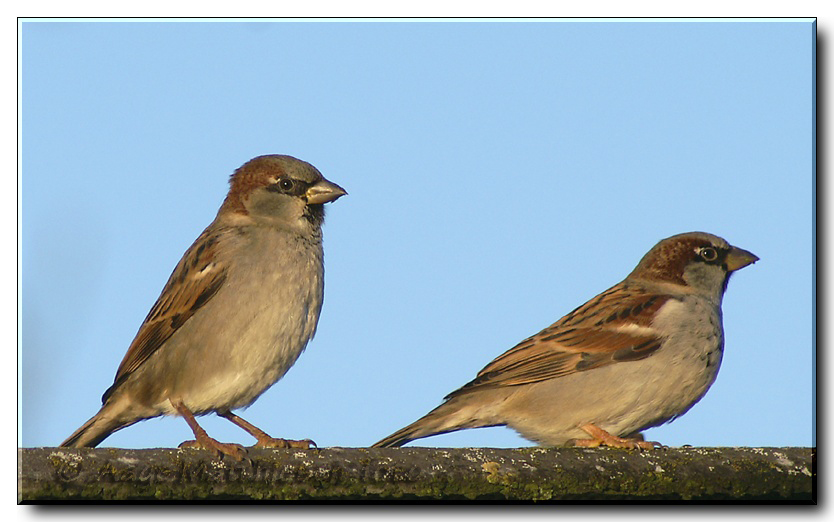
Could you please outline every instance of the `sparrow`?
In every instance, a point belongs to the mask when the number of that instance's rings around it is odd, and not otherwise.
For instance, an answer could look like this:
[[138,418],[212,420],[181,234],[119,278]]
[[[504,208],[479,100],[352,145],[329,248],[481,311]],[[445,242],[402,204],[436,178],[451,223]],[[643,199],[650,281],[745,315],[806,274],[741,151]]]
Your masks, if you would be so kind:
[[325,179],[313,165],[287,155],[265,155],[251,159],[231,174],[229,191],[214,220],[183,255],[129,347],[117,371],[113,384],[103,393],[101,410],[60,445],[64,447],[94,447],[114,432],[142,420],[164,415],[181,415],[193,431],[196,440],[183,443],[179,447],[203,448],[241,461],[245,452],[242,446],[213,440],[199,425],[194,417],[214,412],[241,427],[257,439],[256,446],[309,448],[315,444],[309,440],[296,441],[273,438],[231,412],[249,406],[288,371],[314,336],[322,306],[324,279],[322,231],[326,204],[346,194],[343,188]]
[[398,447],[416,439],[464,429],[506,425],[533,442],[549,446],[569,445],[584,447],[606,446],[634,449],[649,449],[660,445],[643,439],[641,431],[670,421],[683,414],[699,401],[716,379],[722,357],[724,343],[721,304],[731,274],[759,259],[754,254],[733,246],[720,237],[698,231],[672,236],[657,243],[622,282],[603,292],[538,333],[526,339],[488,364],[474,379],[445,397],[445,402],[415,422],[380,441],[373,447]]

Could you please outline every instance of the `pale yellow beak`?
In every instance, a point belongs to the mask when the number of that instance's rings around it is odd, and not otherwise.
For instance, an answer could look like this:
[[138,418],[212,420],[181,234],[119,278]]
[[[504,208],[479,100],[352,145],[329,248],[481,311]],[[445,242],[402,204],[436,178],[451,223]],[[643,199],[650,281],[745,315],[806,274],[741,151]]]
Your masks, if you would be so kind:
[[333,201],[348,193],[345,190],[339,186],[323,178],[322,180],[309,187],[305,194],[308,204],[321,204]]
[[728,271],[731,272],[735,271],[754,263],[760,259],[757,256],[750,252],[733,246],[726,258],[726,263]]

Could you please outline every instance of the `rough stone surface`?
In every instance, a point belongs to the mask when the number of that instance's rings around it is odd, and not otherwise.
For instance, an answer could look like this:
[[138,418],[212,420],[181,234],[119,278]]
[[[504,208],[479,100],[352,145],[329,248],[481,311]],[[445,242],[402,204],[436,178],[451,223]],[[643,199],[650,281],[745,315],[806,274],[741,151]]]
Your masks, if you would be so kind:
[[371,449],[367,448],[285,449],[250,449],[243,462],[216,458],[201,450],[156,449],[130,450],[109,448],[93,449],[34,448],[18,450],[18,500],[23,503],[127,501],[132,502],[160,501],[201,502],[205,501],[428,502],[514,501],[529,502],[602,501],[777,501],[813,504],[816,500],[816,453],[814,448],[666,448],[645,452],[598,448],[532,448],[510,449],[476,448],[445,449],[421,448]]

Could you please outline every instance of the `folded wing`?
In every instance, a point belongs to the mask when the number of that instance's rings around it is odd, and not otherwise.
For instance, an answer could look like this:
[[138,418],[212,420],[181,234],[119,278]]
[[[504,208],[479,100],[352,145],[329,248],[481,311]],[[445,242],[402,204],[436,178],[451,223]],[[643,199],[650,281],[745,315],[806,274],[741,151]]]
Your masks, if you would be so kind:
[[539,382],[616,363],[639,360],[650,356],[660,348],[661,340],[651,326],[652,315],[671,297],[646,292],[639,288],[623,282],[596,297],[537,334],[523,341],[497,358],[479,372],[475,379],[448,395],[447,399],[485,387],[510,386]]

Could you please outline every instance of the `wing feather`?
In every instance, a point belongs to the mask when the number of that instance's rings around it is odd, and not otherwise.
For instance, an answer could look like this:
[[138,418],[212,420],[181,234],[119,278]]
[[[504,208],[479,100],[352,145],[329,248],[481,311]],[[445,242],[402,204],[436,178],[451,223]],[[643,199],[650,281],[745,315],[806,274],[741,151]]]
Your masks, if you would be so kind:
[[623,282],[602,293],[537,334],[523,341],[497,358],[479,372],[474,380],[448,395],[447,399],[479,388],[528,384],[589,370],[614,363],[640,360],[650,356],[660,348],[661,340],[654,332],[651,326],[652,315],[671,297],[645,291],[639,287]]
[[221,228],[209,229],[204,231],[184,254],[137,333],[119,367],[113,385],[103,394],[102,401],[105,402],[112,393],[125,379],[145,362],[190,318],[215,295],[222,286],[227,277],[228,267],[218,259],[217,252],[226,229]]

